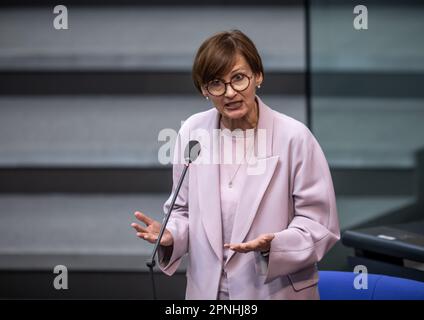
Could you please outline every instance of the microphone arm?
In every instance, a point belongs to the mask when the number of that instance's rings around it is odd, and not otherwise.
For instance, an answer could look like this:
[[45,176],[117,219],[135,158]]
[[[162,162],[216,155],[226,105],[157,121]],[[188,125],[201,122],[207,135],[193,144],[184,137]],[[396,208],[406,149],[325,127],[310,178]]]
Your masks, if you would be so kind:
[[171,213],[175,204],[176,199],[178,195],[183,182],[185,176],[191,162],[195,161],[200,153],[200,143],[196,140],[191,140],[187,146],[185,151],[186,157],[186,162],[183,169],[170,204],[168,211],[165,216],[162,223],[158,238],[155,243],[153,251],[150,259],[146,261],[146,265],[150,270],[153,292],[153,299],[157,301],[156,289],[155,285],[153,269],[155,265],[155,257],[157,253],[158,249]]
[[153,251],[150,258],[146,263],[146,264],[149,268],[155,266],[155,256],[157,252],[162,237],[169,219],[171,213],[175,204],[176,199],[178,195],[180,189],[188,168],[189,167],[189,163],[185,163],[184,166],[182,173],[179,180],[176,188],[170,205],[168,211],[165,216],[162,223],[158,238],[155,243]]
[[158,238],[155,243],[153,251],[149,260],[146,261],[146,264],[150,271],[152,283],[153,295],[153,299],[157,301],[156,287],[155,285],[153,269],[155,265],[155,258],[162,238],[171,213],[175,204],[176,199],[189,166],[189,163],[185,163],[184,167],[176,188],[169,207],[168,211],[165,216],[162,223]]

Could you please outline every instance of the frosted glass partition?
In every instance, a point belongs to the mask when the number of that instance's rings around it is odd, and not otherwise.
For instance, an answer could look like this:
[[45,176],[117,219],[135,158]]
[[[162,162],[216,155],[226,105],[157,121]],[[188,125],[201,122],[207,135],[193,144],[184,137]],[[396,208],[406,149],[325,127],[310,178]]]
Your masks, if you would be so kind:
[[424,6],[414,1],[400,2],[385,6],[384,1],[360,1],[362,7],[354,8],[358,5],[357,1],[326,1],[310,0],[311,69],[312,79],[311,113],[312,127],[327,156],[331,166],[343,168],[413,168],[415,152],[424,146],[424,43],[423,39],[424,25]]

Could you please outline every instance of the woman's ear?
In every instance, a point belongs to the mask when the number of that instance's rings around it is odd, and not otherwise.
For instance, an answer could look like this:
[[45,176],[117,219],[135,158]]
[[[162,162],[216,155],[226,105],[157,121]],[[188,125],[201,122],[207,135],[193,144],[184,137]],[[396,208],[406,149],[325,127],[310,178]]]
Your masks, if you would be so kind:
[[256,87],[261,85],[263,81],[263,77],[262,73],[260,73],[254,77],[256,78],[255,81],[256,79],[255,85]]
[[201,90],[202,90],[202,94],[207,100],[208,98],[208,94],[207,90],[202,87]]

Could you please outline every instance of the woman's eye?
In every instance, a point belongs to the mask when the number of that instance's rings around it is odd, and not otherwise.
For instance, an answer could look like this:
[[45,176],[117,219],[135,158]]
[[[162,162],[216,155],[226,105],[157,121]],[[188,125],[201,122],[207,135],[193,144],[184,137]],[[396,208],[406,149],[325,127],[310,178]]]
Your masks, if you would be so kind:
[[233,79],[233,80],[238,81],[243,79],[244,77],[244,75],[240,74],[238,74],[234,76]]

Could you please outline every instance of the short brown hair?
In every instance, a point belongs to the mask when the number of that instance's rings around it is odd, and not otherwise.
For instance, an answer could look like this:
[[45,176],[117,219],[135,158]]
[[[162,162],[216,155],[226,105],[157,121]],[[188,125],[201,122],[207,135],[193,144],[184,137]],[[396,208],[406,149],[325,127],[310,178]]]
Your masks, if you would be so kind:
[[264,76],[262,61],[257,49],[252,41],[243,33],[239,30],[231,30],[217,33],[205,40],[199,48],[195,57],[192,70],[192,75],[195,87],[201,92],[201,86],[218,77],[230,71],[234,64],[237,53],[241,54],[246,60],[254,74]]

